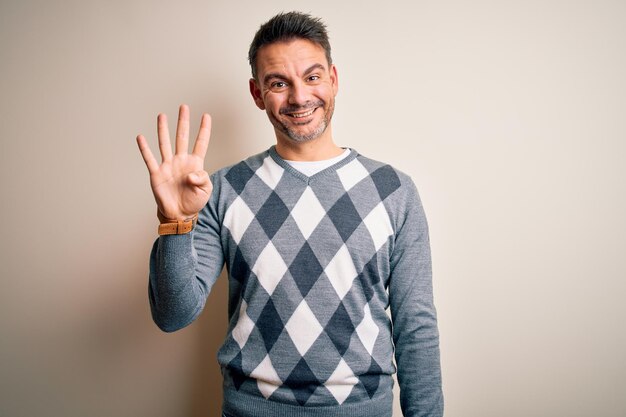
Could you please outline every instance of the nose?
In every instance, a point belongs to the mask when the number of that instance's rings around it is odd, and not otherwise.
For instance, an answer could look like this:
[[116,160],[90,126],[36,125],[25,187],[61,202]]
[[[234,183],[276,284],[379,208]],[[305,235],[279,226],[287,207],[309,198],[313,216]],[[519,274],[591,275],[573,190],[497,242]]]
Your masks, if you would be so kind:
[[305,85],[301,82],[296,82],[292,84],[289,93],[289,104],[294,105],[304,105],[308,100],[308,93]]

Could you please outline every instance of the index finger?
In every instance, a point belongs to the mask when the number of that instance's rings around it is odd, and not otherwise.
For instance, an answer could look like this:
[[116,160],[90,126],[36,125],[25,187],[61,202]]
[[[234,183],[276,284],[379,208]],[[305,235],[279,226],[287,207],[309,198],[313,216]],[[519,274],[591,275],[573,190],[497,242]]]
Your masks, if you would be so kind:
[[202,117],[200,126],[199,130],[194,146],[192,154],[204,159],[210,141],[211,119],[210,114],[204,113]]

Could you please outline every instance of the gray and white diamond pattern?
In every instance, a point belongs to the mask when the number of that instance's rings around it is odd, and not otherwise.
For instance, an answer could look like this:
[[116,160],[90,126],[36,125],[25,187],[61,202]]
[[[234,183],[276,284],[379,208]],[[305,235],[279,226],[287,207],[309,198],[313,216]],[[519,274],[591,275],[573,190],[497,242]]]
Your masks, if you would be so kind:
[[224,215],[223,225],[230,230],[231,235],[236,243],[239,244],[244,233],[254,218],[254,214],[239,195],[233,202]]
[[326,213],[316,196],[311,188],[307,186],[293,209],[292,209],[291,214],[303,235],[305,239],[309,238],[314,230],[322,219]]
[[269,241],[257,259],[252,269],[258,280],[270,296],[283,277],[288,268],[273,243]]
[[233,337],[238,344],[240,348],[243,348],[247,341],[250,335],[254,328],[255,324],[246,313],[247,305],[244,299],[242,301],[239,313],[239,317],[236,325],[232,332]]
[[[393,231],[388,214],[382,201],[362,219],[350,218],[347,225],[337,225],[337,216],[330,223],[328,214],[315,193],[324,192],[300,180],[301,195],[293,207],[286,207],[289,211],[287,219],[259,218],[258,214],[265,210],[266,203],[254,200],[255,212],[246,201],[245,183],[234,188],[242,190],[226,211],[223,222],[236,244],[248,245],[246,235],[254,236],[254,243],[258,244],[263,233],[245,234],[251,224],[261,225],[264,231],[273,235],[262,237],[268,241],[255,259],[246,259],[252,263],[250,280],[255,278],[270,298],[261,298],[262,303],[271,303],[271,297],[280,285],[301,290],[303,299],[297,300],[277,300],[278,313],[284,323],[282,334],[267,335],[267,329],[257,328],[264,340],[278,340],[278,346],[285,346],[283,338],[286,333],[302,358],[323,363],[312,363],[318,376],[323,375],[319,381],[332,395],[339,404],[345,401],[359,381],[346,361],[340,356],[326,364],[319,360],[319,355],[337,345],[326,333],[324,328],[336,309],[344,308],[341,302],[351,289],[363,265],[356,265],[350,250],[350,235],[361,226],[356,221],[365,226],[371,239],[371,245],[377,252],[387,242]],[[290,377],[280,377],[273,363],[281,360],[281,349],[271,348],[249,375],[256,379],[258,389],[266,399],[271,397]],[[237,322],[231,334],[243,354],[246,344],[255,330],[257,318],[247,315],[253,303],[256,311],[266,311],[265,305],[256,305],[260,298],[251,297],[241,303]],[[369,176],[369,171],[355,158],[336,172],[346,192],[337,202],[355,213],[348,192]],[[363,317],[359,323],[353,323],[351,329],[371,356],[380,330],[372,318],[369,306],[366,302],[354,316]],[[272,190],[282,186],[294,187],[299,185],[285,177],[285,170],[268,155],[251,178],[259,178]],[[281,237],[281,226],[294,222],[301,234],[299,247],[282,247],[287,240]],[[338,248],[319,240],[320,236],[333,236],[332,241],[345,240]],[[272,210],[282,204],[276,192],[270,192],[267,202],[273,199]],[[305,276],[303,281],[294,279],[301,269],[317,276]],[[280,254],[285,252],[292,253],[288,261],[297,269],[290,272],[290,266]],[[326,232],[317,234],[316,230],[322,225],[333,225]],[[298,364],[292,372],[304,372],[308,367]],[[333,253],[321,253],[329,247],[335,248]],[[284,296],[287,292],[282,289],[277,292]],[[309,239],[316,241],[306,248]],[[284,376],[291,367],[281,370]],[[335,293],[329,298],[330,287]],[[340,237],[334,227],[340,227]],[[299,240],[289,239],[291,245]],[[372,258],[372,254],[365,254],[367,259]],[[377,191],[372,185],[372,193]]]
[[305,299],[304,299],[293,313],[291,317],[285,326],[286,329],[301,356],[304,356],[309,349],[317,339],[323,329],[316,318],[314,314],[309,307]]

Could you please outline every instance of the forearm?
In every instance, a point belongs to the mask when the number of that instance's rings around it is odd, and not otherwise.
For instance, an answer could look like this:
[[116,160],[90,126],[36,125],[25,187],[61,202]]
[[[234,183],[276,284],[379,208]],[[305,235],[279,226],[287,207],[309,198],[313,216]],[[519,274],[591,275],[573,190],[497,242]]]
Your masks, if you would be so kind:
[[150,262],[149,293],[149,299],[153,320],[163,331],[170,332],[183,328],[193,321],[201,312],[208,292],[205,284],[200,280],[196,278],[196,266],[197,262],[194,255],[192,233],[183,235],[161,236],[155,243],[152,250]]
[[400,387],[400,400],[405,417],[439,417],[443,415],[443,402],[439,346],[439,337],[434,307],[416,306],[414,313],[414,319],[403,327],[394,325],[396,344],[396,360],[398,368],[398,380]]
[[214,213],[208,205],[200,212],[198,221],[192,232],[180,235],[159,236],[153,247],[150,260],[149,296],[151,310],[154,321],[163,330],[169,332],[183,328],[195,320],[202,310],[212,287],[219,276],[223,266],[223,254],[220,242],[218,222]]
[[[402,279],[410,285],[398,285],[403,288],[394,294],[392,300],[395,348],[401,404],[405,417],[439,417],[443,415],[443,402],[439,345],[439,337],[435,307],[433,303],[431,277],[430,255],[425,243],[420,243],[421,250],[414,253],[411,278]],[[396,268],[396,274],[410,273],[402,268]]]

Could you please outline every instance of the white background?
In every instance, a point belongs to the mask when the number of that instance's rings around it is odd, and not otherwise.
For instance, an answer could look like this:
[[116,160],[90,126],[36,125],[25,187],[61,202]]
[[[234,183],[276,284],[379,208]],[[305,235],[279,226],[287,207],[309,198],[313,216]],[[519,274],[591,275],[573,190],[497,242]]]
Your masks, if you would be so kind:
[[143,132],[156,150],[156,114],[163,111],[174,121],[179,103],[189,103],[195,131],[202,111],[213,114],[214,129],[206,165],[209,172],[269,147],[274,141],[272,128],[248,95],[247,48],[258,26],[279,11],[295,9],[323,17],[328,26],[341,84],[333,123],[336,142],[410,173],[419,188],[430,223],[434,265],[434,288],[439,315],[446,412],[448,417],[583,416],[623,417],[626,413],[626,306],[625,215],[626,98],[626,4],[622,1],[335,1],[62,1],[0,1],[0,227],[0,416],[215,416],[221,404],[221,376],[214,357],[226,329],[226,279],[220,278],[200,320],[178,333],[164,334],[151,322],[147,298],[148,257],[157,225],[147,172],[135,144],[135,135]]

